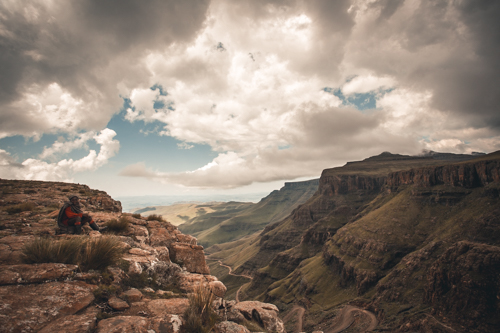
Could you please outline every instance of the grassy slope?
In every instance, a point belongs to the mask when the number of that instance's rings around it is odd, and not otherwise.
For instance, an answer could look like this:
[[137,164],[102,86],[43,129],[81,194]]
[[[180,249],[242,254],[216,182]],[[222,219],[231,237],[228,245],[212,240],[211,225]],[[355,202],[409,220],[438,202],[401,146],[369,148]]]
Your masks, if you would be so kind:
[[200,244],[207,246],[228,242],[254,233],[262,229],[269,224],[280,220],[287,216],[294,208],[303,203],[312,196],[317,189],[317,180],[288,184],[278,191],[274,191],[268,196],[256,204],[242,205],[232,207],[222,206],[212,206],[214,212],[199,216],[180,226],[180,230],[185,233],[191,234],[197,237]]
[[184,204],[177,204],[166,206],[155,206],[150,208],[156,208],[153,210],[149,210],[140,214],[143,216],[148,216],[152,214],[162,215],[164,219],[165,219],[175,226],[177,226],[198,216],[214,212],[213,206],[215,206],[219,203],[210,203],[202,205],[194,203],[186,203]]
[[[341,239],[328,243],[327,249],[336,253],[344,260],[358,269],[373,270],[383,276],[391,271],[403,256],[411,253],[434,241],[443,241],[443,247],[447,244],[462,239],[491,243],[500,240],[500,235],[482,232],[475,222],[494,208],[498,208],[498,199],[489,197],[487,192],[500,190],[499,184],[491,184],[483,188],[472,190],[454,187],[436,186],[428,193],[430,189],[402,188],[396,193],[383,192],[366,205],[355,221],[348,224],[341,229],[344,236],[352,236],[363,241],[372,241],[376,244],[382,244],[390,249],[390,253],[371,251],[360,251],[352,244],[346,244],[341,254],[340,248],[344,245]],[[337,305],[349,300],[358,299],[354,284],[341,287],[337,277],[324,263],[320,252],[315,256],[305,260],[294,270],[278,281],[266,280],[272,284],[265,288],[261,287],[253,291],[247,286],[242,290],[250,297],[258,296],[262,300],[270,300],[280,304],[283,309],[287,309],[291,304],[305,299],[311,304],[309,316],[317,321]],[[325,170],[323,176],[354,174],[361,175],[383,176],[391,172],[424,166],[449,164],[451,161],[435,160],[424,158],[409,160],[390,160],[382,157],[348,164],[344,167]],[[387,302],[382,305],[391,321],[397,322],[397,317],[415,315],[427,309],[421,302],[421,297],[411,305],[405,304],[408,300],[404,298],[421,294],[423,286],[421,282],[408,287],[403,296],[402,302]],[[218,257],[227,258],[242,257],[237,254],[245,251],[249,243],[242,242],[232,247],[228,246],[213,254]],[[278,234],[292,228],[294,221],[288,217],[268,233]],[[259,238],[252,239],[253,248],[244,258],[259,254],[257,247]],[[318,224],[334,224],[339,222],[335,215],[322,219]],[[270,275],[282,276],[284,272],[274,272],[272,267],[267,266],[260,270]],[[368,300],[375,295],[377,287],[372,287],[361,297]],[[477,157],[477,161],[500,158],[500,152],[485,156]],[[417,269],[415,281],[422,281],[418,276],[425,273]],[[308,205],[319,198],[312,197],[305,205]],[[237,266],[242,265],[239,259]],[[410,306],[412,310],[404,310]]]

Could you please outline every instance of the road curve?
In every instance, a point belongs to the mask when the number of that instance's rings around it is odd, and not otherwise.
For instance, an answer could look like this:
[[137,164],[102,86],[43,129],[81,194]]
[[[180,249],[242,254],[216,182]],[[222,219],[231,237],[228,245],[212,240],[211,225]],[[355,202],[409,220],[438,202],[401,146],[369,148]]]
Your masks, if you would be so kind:
[[376,327],[378,323],[376,317],[373,313],[363,309],[349,305],[346,305],[342,310],[339,316],[334,319],[338,318],[338,322],[328,330],[324,333],[337,333],[342,331],[348,328],[353,324],[354,320],[354,315],[356,312],[360,312],[366,315],[370,321],[368,327],[363,331],[366,332],[373,331]]
[[[239,276],[253,280],[253,277],[243,274],[236,274],[232,273],[232,269],[230,266],[223,264],[221,260],[218,260],[219,265],[228,269],[229,271],[229,273],[227,274],[234,276]],[[235,299],[236,303],[239,303],[239,294],[242,288],[245,284],[241,286],[240,287],[236,292]]]
[[303,319],[305,311],[306,310],[302,307],[298,305],[294,305],[294,306],[290,311],[282,320],[285,322],[291,319],[293,314],[296,312],[297,319],[295,328],[294,333],[296,332],[297,333],[302,332],[303,324]]

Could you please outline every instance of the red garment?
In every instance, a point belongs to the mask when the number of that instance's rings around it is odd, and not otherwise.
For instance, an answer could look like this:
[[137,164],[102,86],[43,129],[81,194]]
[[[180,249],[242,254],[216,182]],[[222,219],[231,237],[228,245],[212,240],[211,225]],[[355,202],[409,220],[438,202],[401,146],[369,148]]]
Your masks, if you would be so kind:
[[62,220],[63,224],[67,226],[67,221],[72,218],[77,217],[83,217],[83,214],[81,213],[74,213],[71,208],[71,206],[68,206],[65,210],[65,215]]

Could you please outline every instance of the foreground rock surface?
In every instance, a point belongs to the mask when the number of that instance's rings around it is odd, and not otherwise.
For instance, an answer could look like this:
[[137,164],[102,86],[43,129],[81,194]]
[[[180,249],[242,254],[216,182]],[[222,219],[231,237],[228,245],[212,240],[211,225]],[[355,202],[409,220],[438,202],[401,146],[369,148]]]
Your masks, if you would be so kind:
[[[189,306],[188,294],[203,287],[223,296],[227,288],[211,274],[206,262],[203,247],[198,245],[195,237],[182,234],[176,227],[165,221],[157,221],[121,213],[121,205],[103,192],[92,190],[84,185],[22,181],[0,180],[4,195],[0,201],[0,332],[160,332],[177,333],[182,326],[184,313]],[[45,237],[55,242],[61,239],[94,240],[104,237],[116,237],[124,252],[123,260],[103,271],[82,271],[78,265],[58,263],[45,263],[31,264],[23,263],[23,247],[39,237]],[[72,192],[80,195],[83,210],[89,212],[101,227],[113,220],[128,220],[128,229],[104,235],[84,226],[84,236],[58,235],[55,219],[58,209]],[[240,326],[234,323],[225,323],[226,331]]]

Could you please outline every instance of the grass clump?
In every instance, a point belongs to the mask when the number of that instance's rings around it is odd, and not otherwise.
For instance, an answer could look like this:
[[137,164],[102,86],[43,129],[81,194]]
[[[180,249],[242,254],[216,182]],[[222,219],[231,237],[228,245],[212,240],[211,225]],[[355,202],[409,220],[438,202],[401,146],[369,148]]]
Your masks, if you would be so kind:
[[167,222],[163,219],[162,215],[152,214],[147,217],[148,222],[149,221],[153,221],[153,220],[161,222]]
[[84,243],[81,255],[79,266],[84,270],[103,270],[109,266],[117,264],[123,255],[123,249],[120,242],[117,238],[113,237],[103,236],[89,239]]
[[79,265],[80,269],[85,271],[92,270],[103,270],[109,266],[117,264],[122,257],[123,251],[119,240],[113,237],[102,236],[97,238],[79,237],[55,241],[47,238],[36,238],[33,242],[25,244],[22,250],[22,261],[29,264],[38,263],[59,263]]
[[142,217],[140,213],[135,213],[131,215],[132,217],[137,219],[141,219]]
[[181,332],[186,333],[209,333],[217,323],[221,321],[212,305],[215,296],[208,288],[201,285],[195,289],[194,293],[189,296],[189,306],[183,314],[184,322],[181,328]]
[[109,231],[117,233],[122,232],[128,230],[130,222],[124,215],[117,220],[115,219],[109,220],[106,224],[108,232]]
[[35,209],[36,205],[32,202],[27,202],[9,207],[6,210],[9,215],[20,213],[26,211],[32,211]]

